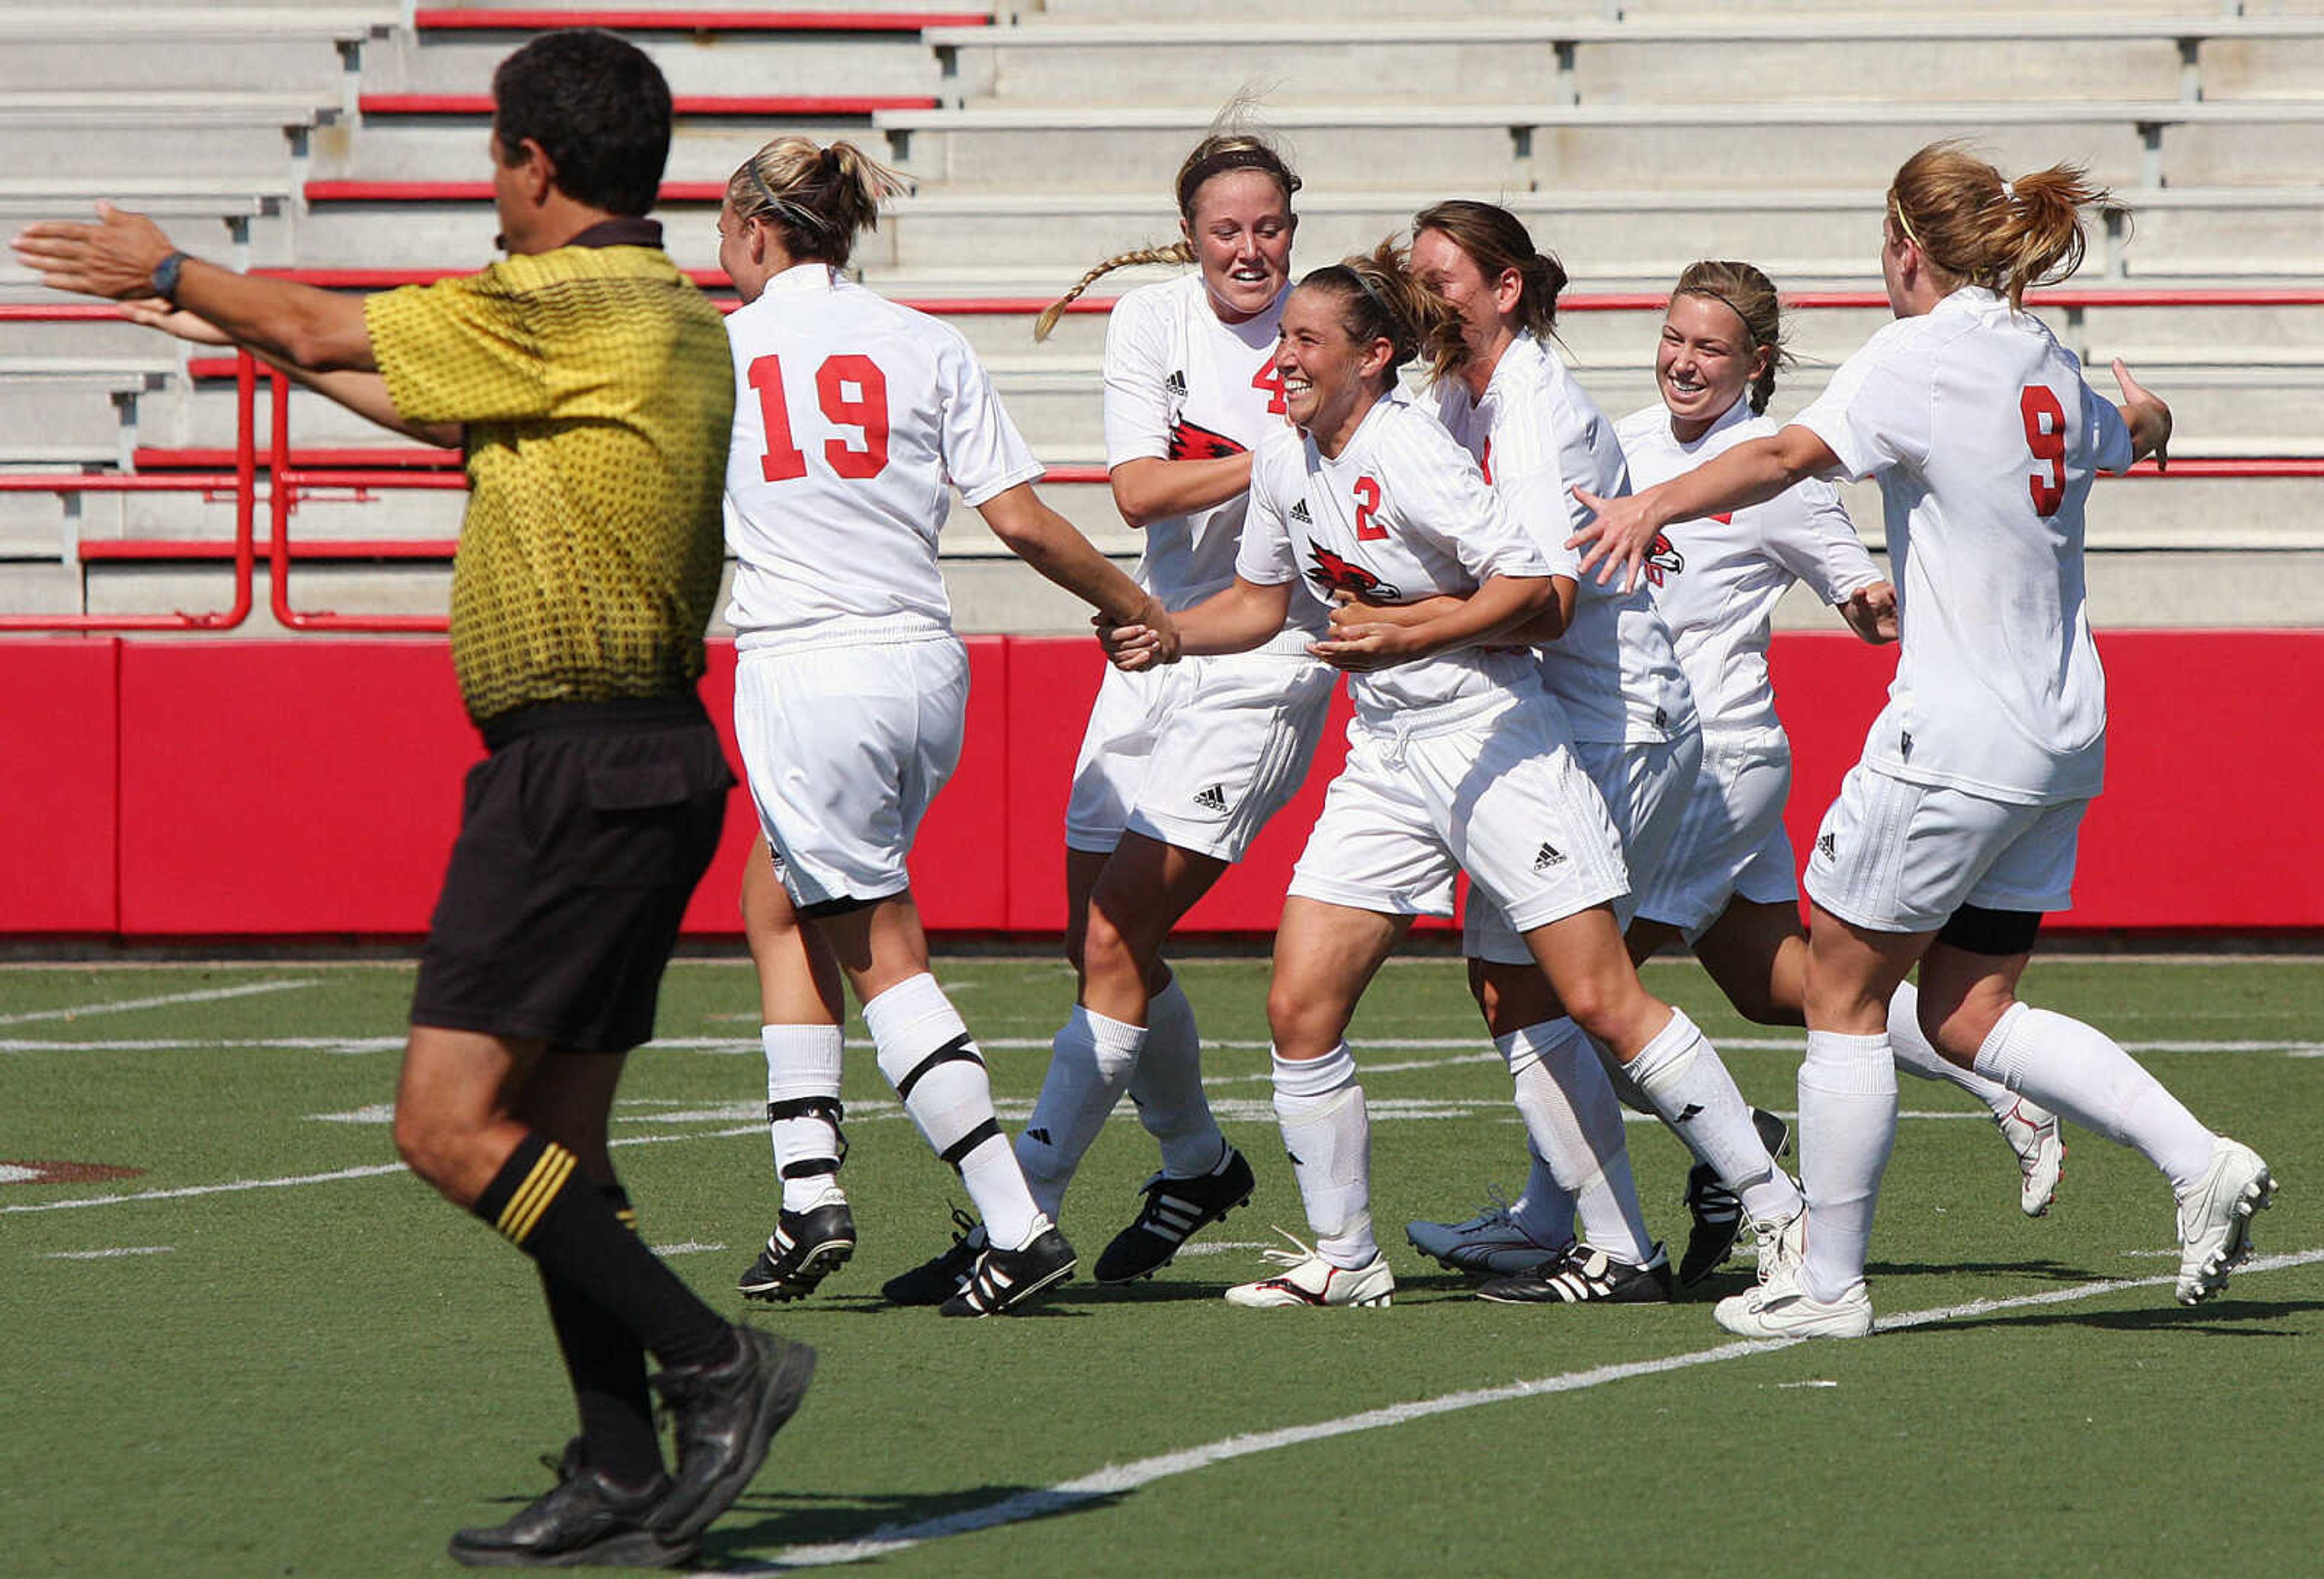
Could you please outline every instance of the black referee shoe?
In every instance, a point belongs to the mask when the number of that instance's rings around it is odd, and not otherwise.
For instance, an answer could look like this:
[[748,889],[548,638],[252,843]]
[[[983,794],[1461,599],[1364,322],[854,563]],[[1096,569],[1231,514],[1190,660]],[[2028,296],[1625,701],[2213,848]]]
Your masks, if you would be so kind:
[[737,1290],[746,1298],[780,1304],[810,1295],[822,1280],[851,1259],[856,1245],[855,1229],[848,1205],[843,1199],[800,1213],[779,1211],[777,1228],[754,1263],[740,1279]]
[[[1692,1222],[1688,1242],[1678,1265],[1680,1285],[1691,1288],[1729,1260],[1742,1226],[1741,1203],[1708,1165],[1698,1163],[1690,1170],[1683,1196]],[[1751,1121],[1771,1159],[1780,1159],[1791,1150],[1789,1126],[1778,1115],[1755,1108]]]
[[1210,1223],[1223,1220],[1231,1209],[1249,1205],[1255,1183],[1253,1172],[1241,1152],[1231,1147],[1215,1171],[1193,1177],[1176,1177],[1157,1172],[1142,1187],[1146,1198],[1137,1218],[1108,1244],[1097,1260],[1093,1276],[1101,1286],[1123,1284],[1150,1276],[1170,1262],[1187,1238]]
[[448,1556],[464,1565],[515,1567],[596,1565],[663,1569],[688,1562],[697,1551],[695,1538],[669,1536],[654,1528],[650,1519],[673,1486],[668,1475],[658,1475],[640,1491],[624,1491],[584,1464],[534,1502],[499,1527],[461,1528],[448,1542]]
[[678,1467],[653,1517],[654,1528],[665,1541],[690,1545],[739,1496],[762,1464],[773,1434],[797,1409],[807,1389],[816,1362],[812,1348],[757,1329],[737,1326],[741,1353],[722,1365],[665,1369],[651,1380],[672,1413]]

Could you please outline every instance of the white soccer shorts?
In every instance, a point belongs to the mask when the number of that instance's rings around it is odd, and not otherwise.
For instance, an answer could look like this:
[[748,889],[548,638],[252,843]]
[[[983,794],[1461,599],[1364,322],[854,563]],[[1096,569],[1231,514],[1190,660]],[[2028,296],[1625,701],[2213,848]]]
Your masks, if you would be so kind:
[[1077,761],[1066,817],[1066,845],[1073,850],[1110,853],[1125,830],[1230,863],[1240,861],[1264,826],[1297,791],[1306,777],[1330,706],[1337,672],[1304,654],[1249,653],[1193,658],[1137,674],[1109,669],[1094,705]]
[[[1656,870],[1674,839],[1702,758],[1701,732],[1691,727],[1674,740],[1656,743],[1582,742],[1573,747],[1577,762],[1597,790],[1618,837],[1627,872],[1644,874]],[[1521,935],[1483,895],[1472,891],[1462,920],[1464,956],[1499,964],[1522,965],[1534,960]],[[1627,891],[1612,899],[1618,926],[1627,928],[1635,911],[1635,894]]]
[[1691,944],[1738,899],[1756,903],[1780,903],[1797,900],[1796,865],[1783,819],[1793,772],[1788,741],[1781,730],[1763,728],[1706,738],[1704,760],[1672,841],[1635,907],[1638,916],[1681,929]]
[[2080,826],[2089,802],[2086,799],[2038,807],[1999,801],[1950,789],[1910,783],[1858,764],[1850,770],[1821,826],[1805,873],[1808,893],[1823,910],[1868,930],[1892,934],[1937,931],[1964,903],[2005,911],[2051,913],[2069,908]]
[[1355,724],[1345,768],[1330,787],[1324,807],[1295,869],[1289,894],[1386,915],[1452,915],[1456,873],[1466,870],[1477,893],[1488,894],[1526,931],[1572,914],[1627,891],[1628,882],[1617,836],[1600,798],[1573,762],[1553,704],[1538,696],[1512,702],[1495,697],[1487,709],[1456,704],[1427,709],[1389,728]]
[[919,823],[959,762],[970,676],[965,651],[956,638],[944,636],[903,642],[744,651],[739,660],[735,684],[735,726],[750,789],[788,891],[799,908],[875,900],[903,892],[909,884],[906,861]]

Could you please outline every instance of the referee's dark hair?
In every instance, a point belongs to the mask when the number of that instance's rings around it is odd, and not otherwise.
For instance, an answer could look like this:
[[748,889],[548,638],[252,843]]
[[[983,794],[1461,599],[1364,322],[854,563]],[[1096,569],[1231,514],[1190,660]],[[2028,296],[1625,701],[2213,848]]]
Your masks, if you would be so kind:
[[595,29],[567,29],[540,34],[501,62],[493,76],[494,134],[503,163],[512,161],[524,139],[535,140],[553,164],[557,188],[576,201],[613,214],[643,217],[654,205],[669,150],[672,114],[669,89],[659,69],[641,50],[610,32]]

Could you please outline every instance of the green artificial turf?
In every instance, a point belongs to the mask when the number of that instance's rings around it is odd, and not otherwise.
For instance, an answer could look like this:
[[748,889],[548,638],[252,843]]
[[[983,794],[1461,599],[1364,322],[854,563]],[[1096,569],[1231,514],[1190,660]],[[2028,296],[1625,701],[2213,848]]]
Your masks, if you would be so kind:
[[[1026,1317],[964,1324],[879,1302],[880,1281],[943,1247],[958,1181],[928,1155],[858,1040],[849,1057],[848,1182],[863,1242],[856,1259],[800,1306],[745,1307],[732,1292],[774,1211],[748,967],[694,960],[672,967],[658,1045],[635,1058],[614,1129],[646,1235],[718,1307],[816,1344],[823,1369],[759,1481],[705,1542],[705,1565],[742,1569],[893,1525],[924,1537],[865,1565],[892,1574],[1737,1570],[1843,1574],[2306,1572],[2324,1537],[2316,1341],[2324,1336],[2324,1260],[2243,1273],[2217,1302],[2182,1311],[2162,1286],[2099,1288],[2175,1270],[2170,1193],[2143,1160],[2076,1131],[2056,1211],[2022,1219],[2012,1159],[1980,1110],[1948,1085],[1901,1084],[1905,1118],[1880,1202],[1871,1291],[1884,1318],[1990,1299],[2001,1307],[1848,1343],[1728,1354],[1707,1303],[1748,1279],[1739,1261],[1674,1307],[1548,1309],[1486,1306],[1402,1243],[1406,1218],[1467,1216],[1490,1185],[1523,1183],[1522,1135],[1452,962],[1432,957],[1385,969],[1355,1028],[1373,1119],[1375,1216],[1400,1281],[1390,1310],[1246,1312],[1216,1295],[1267,1270],[1251,1248],[1194,1255],[1126,1292],[1076,1280]],[[401,965],[274,964],[0,969],[0,1159],[140,1168],[136,1177],[0,1185],[7,1363],[0,1369],[0,1572],[248,1575],[442,1571],[453,1528],[499,1519],[540,1491],[572,1416],[531,1272],[504,1243],[397,1169],[386,1122],[410,973]],[[2068,958],[2035,965],[2025,994],[2136,1043],[2201,1044],[2138,1055],[2207,1122],[2259,1148],[2283,1186],[2257,1230],[2262,1255],[2324,1251],[2323,1057],[2324,965],[2290,957],[2250,962]],[[1194,1242],[1250,1246],[1305,1224],[1267,1104],[1263,960],[1186,962],[1220,1117],[1259,1172],[1253,1205]],[[1023,1122],[1072,982],[1047,960],[947,957],[937,971],[987,1046],[1005,1122]],[[1131,1484],[958,1534],[931,1522],[1164,1454],[1508,1384],[1563,1376],[1578,1385],[1130,1473]],[[1755,1103],[1790,1112],[1797,1036],[1742,1025],[1690,964],[1649,966],[1648,983],[1699,1018]],[[1089,1155],[1063,1224],[1087,1260],[1132,1214],[1153,1150],[1125,1107]],[[1650,1223],[1683,1241],[1684,1154],[1654,1125],[1628,1130]],[[134,1009],[111,1005],[288,983],[265,992]]]

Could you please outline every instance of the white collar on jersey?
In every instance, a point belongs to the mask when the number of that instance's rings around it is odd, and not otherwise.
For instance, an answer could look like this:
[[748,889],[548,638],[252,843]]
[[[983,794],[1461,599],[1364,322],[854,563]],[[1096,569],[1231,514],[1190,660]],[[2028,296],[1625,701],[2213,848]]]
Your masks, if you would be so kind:
[[837,283],[836,272],[827,263],[816,260],[797,263],[769,279],[761,294],[803,292],[835,289]]

